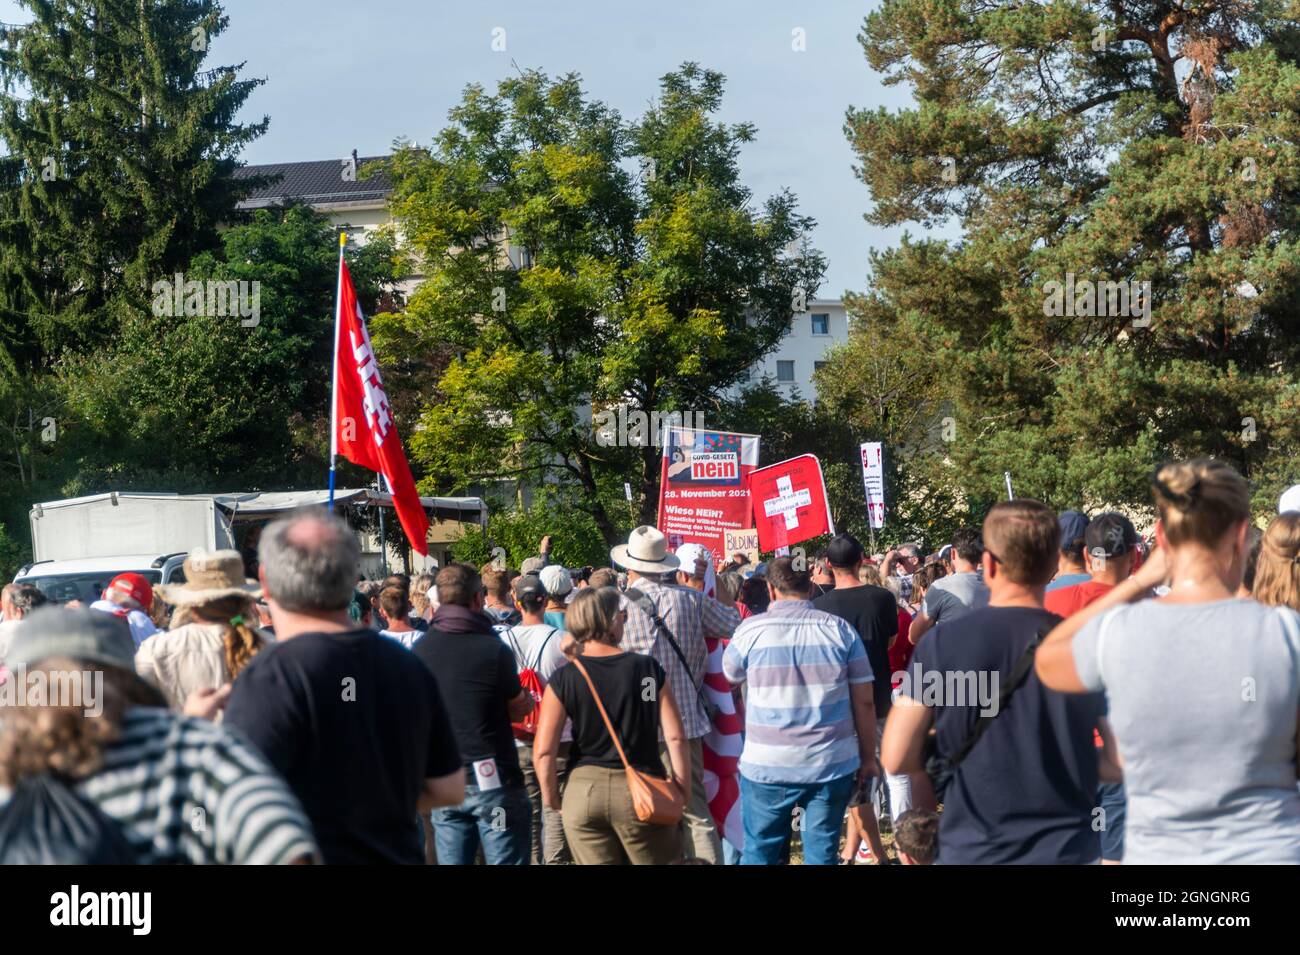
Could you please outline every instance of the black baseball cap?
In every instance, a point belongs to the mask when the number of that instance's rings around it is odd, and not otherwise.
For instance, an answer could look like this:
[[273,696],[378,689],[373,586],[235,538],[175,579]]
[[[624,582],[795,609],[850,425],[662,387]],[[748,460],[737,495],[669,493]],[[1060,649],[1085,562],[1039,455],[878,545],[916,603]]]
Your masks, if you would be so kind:
[[850,534],[842,534],[835,537],[825,550],[825,558],[832,567],[840,569],[850,569],[856,566],[864,555],[864,551],[859,541]]
[[1099,557],[1114,558],[1130,552],[1139,539],[1133,524],[1125,515],[1115,512],[1107,512],[1092,520],[1085,533],[1085,546],[1088,554],[1095,558]]
[[546,598],[547,592],[538,575],[534,574],[526,574],[519,577],[513,582],[512,589],[516,599],[531,597]]

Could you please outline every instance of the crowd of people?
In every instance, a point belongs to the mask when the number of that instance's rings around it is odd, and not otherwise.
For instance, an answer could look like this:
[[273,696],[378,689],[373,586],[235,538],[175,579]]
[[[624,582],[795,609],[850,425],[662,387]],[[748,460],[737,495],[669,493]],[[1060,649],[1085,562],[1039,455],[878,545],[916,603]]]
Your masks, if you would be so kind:
[[[258,580],[246,579],[238,551],[189,554],[182,584],[158,585],[122,574],[91,607],[51,607],[31,585],[11,584],[0,593],[0,860],[158,863],[719,864],[1031,864],[1300,862],[1300,614],[1300,510],[1286,507],[1259,531],[1245,480],[1223,463],[1201,459],[1164,465],[1153,478],[1154,530],[1145,539],[1123,513],[1055,512],[1027,498],[1000,503],[933,553],[911,543],[874,556],[843,533],[809,558],[798,552],[760,562],[670,542],[656,527],[636,527],[603,568],[567,569],[551,560],[550,538],[517,569],[452,563],[432,573],[358,582],[359,545],[348,525],[324,511],[300,512],[266,527],[258,544]],[[82,824],[21,839],[22,820],[48,826],[52,804],[78,806]]]

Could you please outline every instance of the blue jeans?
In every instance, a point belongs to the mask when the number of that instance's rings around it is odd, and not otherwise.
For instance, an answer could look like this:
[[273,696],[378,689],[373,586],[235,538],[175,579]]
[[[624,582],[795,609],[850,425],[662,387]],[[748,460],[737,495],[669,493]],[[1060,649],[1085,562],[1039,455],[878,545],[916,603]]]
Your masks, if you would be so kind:
[[531,834],[531,805],[524,786],[508,787],[485,791],[472,784],[467,784],[464,802],[455,807],[436,809],[431,814],[438,865],[473,865],[481,840],[486,864],[491,865],[528,865],[530,860]]
[[783,847],[793,827],[797,824],[802,838],[805,865],[837,865],[841,827],[856,778],[852,774],[823,783],[755,783],[741,774],[741,791],[744,843],[741,865],[780,865]]
[[1117,862],[1123,859],[1124,829],[1126,810],[1126,794],[1122,783],[1101,783],[1098,788],[1098,804],[1104,811],[1104,826],[1100,833],[1103,860]]

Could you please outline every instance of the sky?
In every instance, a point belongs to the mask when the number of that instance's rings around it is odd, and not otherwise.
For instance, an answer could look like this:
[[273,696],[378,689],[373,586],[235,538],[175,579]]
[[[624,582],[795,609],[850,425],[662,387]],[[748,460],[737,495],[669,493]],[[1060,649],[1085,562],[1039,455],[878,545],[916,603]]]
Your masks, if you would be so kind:
[[[800,210],[818,221],[810,239],[828,257],[828,271],[816,297],[833,298],[867,288],[868,250],[894,245],[904,230],[872,227],[862,218],[871,205],[868,190],[853,174],[854,157],[842,131],[847,107],[899,109],[910,101],[906,89],[884,87],[867,63],[857,39],[864,19],[880,0],[654,0],[468,0],[225,0],[229,29],[211,43],[210,66],[245,62],[245,75],[267,80],[248,100],[240,119],[254,121],[268,114],[271,128],[242,154],[249,164],[322,159],[385,154],[397,138],[428,143],[468,83],[489,87],[520,69],[538,68],[552,75],[577,72],[589,96],[604,101],[629,118],[639,116],[656,94],[659,77],[690,59],[727,76],[720,120],[755,124],[758,138],[741,152],[741,175],[758,202],[785,187],[798,197]],[[0,21],[23,22],[30,19],[15,0],[0,0]],[[494,30],[504,29],[505,52],[493,51]],[[796,29],[802,30],[806,50],[794,50]]]

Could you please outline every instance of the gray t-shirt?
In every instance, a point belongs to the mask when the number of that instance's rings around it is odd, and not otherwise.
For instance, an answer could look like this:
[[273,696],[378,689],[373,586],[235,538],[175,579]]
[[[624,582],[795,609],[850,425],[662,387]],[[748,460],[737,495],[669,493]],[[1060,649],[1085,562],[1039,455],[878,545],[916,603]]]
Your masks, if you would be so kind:
[[1290,609],[1266,607],[1246,598],[1196,604],[1171,604],[1152,600],[1121,606],[1089,621],[1073,640],[1073,657],[1081,681],[1089,690],[1105,690],[1123,764],[1127,806],[1124,864],[1300,864],[1300,795],[1297,791],[1297,715],[1300,710],[1300,616]]
[[973,571],[953,574],[939,579],[926,590],[922,609],[931,622],[936,624],[941,621],[950,622],[968,611],[985,607],[989,601],[989,591],[980,574]]

